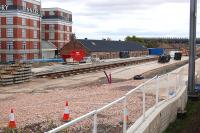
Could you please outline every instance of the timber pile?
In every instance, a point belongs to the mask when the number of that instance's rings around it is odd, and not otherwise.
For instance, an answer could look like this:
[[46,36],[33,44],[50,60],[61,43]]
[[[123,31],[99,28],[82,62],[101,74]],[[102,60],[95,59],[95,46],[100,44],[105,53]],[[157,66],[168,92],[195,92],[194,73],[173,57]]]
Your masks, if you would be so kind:
[[4,65],[0,66],[0,85],[5,86],[15,84],[17,84],[30,81],[31,77],[32,79],[32,75],[31,68],[32,66],[28,64],[15,64],[11,65]]

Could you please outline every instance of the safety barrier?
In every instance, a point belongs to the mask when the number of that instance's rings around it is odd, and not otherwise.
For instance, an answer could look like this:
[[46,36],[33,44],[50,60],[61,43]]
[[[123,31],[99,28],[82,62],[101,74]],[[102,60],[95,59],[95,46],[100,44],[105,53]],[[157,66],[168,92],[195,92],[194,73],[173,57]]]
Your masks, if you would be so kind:
[[[87,129],[88,130],[94,133],[101,132],[121,132],[126,133],[128,128],[135,123],[136,120],[142,116],[143,118],[139,125],[144,122],[146,117],[148,117],[146,112],[152,107],[155,109],[160,105],[158,104],[176,96],[179,91],[183,88],[185,84],[183,78],[184,67],[180,68],[167,74],[159,76],[156,76],[142,84],[131,90],[122,97],[103,107],[90,112],[87,114],[73,120],[67,123],[48,132],[49,133],[55,133],[64,130],[73,126],[76,124],[86,120],[86,119],[90,119],[90,123]],[[79,125],[83,126],[84,122]],[[151,113],[148,113],[149,116]]]

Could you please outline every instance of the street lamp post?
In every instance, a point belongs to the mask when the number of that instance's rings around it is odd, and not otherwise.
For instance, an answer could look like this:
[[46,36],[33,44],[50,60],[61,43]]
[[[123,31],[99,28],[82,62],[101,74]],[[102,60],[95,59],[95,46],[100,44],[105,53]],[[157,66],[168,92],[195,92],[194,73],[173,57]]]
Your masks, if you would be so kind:
[[196,25],[197,9],[197,0],[190,0],[190,28],[189,43],[190,47],[189,60],[188,81],[188,96],[191,97],[197,97],[197,93],[195,91],[195,65],[196,49]]

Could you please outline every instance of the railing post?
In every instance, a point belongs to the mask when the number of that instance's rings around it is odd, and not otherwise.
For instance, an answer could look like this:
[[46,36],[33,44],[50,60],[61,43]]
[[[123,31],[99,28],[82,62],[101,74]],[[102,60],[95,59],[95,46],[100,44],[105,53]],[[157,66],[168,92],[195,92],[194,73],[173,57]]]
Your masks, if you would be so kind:
[[94,114],[93,127],[93,133],[97,133],[97,113]]
[[168,72],[167,77],[167,85],[168,83],[167,88],[167,100],[169,97],[170,85],[170,81],[169,77],[170,79],[170,74]]
[[146,101],[144,100],[146,100],[145,93],[145,84],[143,87],[143,119],[145,119],[145,115],[146,109],[145,105]]
[[158,106],[159,100],[159,91],[160,87],[159,82],[159,77],[157,75],[156,82],[156,108]]
[[127,111],[127,96],[125,96],[124,103],[124,109],[123,122],[123,133],[126,133],[127,129],[127,114],[128,116]]

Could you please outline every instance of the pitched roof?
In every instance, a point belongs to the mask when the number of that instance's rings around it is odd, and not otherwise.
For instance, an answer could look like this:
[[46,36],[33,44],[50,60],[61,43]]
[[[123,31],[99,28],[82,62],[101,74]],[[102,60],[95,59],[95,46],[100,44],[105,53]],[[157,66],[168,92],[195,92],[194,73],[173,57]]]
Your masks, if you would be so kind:
[[57,50],[56,46],[52,43],[51,42],[42,40],[42,46],[41,44],[42,50]]
[[128,51],[140,51],[147,50],[147,48],[146,48],[140,44],[135,42],[118,41],[114,41],[100,40],[95,40],[81,39],[77,39],[83,46],[91,52],[111,52]]

